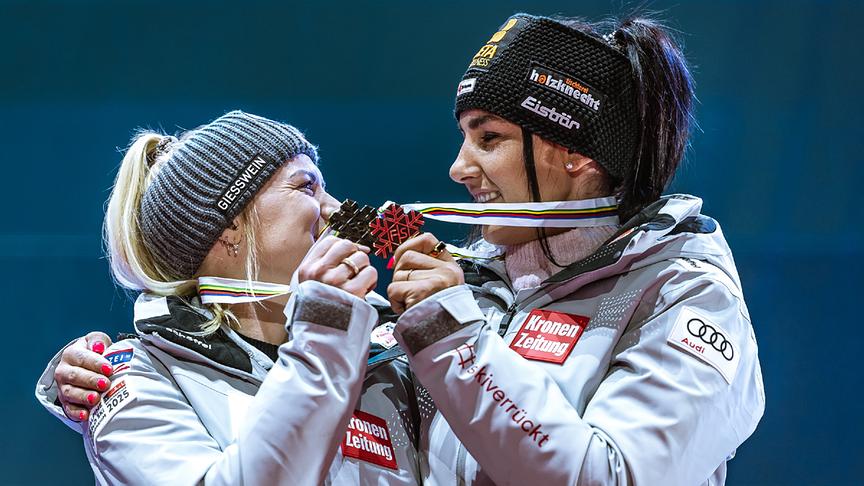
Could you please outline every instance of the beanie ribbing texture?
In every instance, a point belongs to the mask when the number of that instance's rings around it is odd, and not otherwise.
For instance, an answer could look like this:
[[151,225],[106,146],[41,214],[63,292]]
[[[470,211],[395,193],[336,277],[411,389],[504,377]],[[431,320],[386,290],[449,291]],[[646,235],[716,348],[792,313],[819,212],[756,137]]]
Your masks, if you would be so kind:
[[162,268],[172,273],[174,278],[187,279],[195,275],[207,254],[223,232],[244,209],[273,174],[287,161],[303,153],[317,163],[317,149],[307,141],[301,132],[292,126],[240,111],[233,111],[184,135],[171,149],[166,160],[162,161],[155,177],[143,195],[139,215],[139,223],[145,244]]

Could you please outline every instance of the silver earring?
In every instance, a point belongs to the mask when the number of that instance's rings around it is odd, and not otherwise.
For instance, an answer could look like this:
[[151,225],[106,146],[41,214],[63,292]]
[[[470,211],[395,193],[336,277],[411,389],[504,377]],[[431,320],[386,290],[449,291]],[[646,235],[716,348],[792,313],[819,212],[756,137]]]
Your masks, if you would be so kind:
[[218,242],[219,241],[226,249],[227,254],[232,257],[237,257],[239,253],[239,243],[232,243],[223,238],[219,238]]
[[569,161],[565,163],[565,168],[566,170],[571,171],[573,170],[574,166],[573,162],[572,162]]

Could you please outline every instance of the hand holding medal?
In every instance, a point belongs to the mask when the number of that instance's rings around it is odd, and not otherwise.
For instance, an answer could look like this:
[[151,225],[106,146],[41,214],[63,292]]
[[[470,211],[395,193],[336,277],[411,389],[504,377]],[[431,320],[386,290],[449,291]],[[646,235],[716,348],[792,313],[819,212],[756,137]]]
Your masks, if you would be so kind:
[[462,271],[444,244],[428,233],[422,234],[423,216],[417,212],[389,202],[377,210],[367,206],[360,207],[355,201],[346,200],[337,212],[330,216],[329,229],[341,238],[372,247],[376,255],[385,258],[393,253],[394,275],[387,292],[394,310],[399,314],[409,307],[438,291],[464,282]]
[[371,266],[368,255],[370,248],[333,236],[327,236],[313,246],[303,263],[298,268],[297,273],[299,281],[313,280],[339,288],[362,299],[377,285],[377,270]]
[[377,210],[369,206],[360,207],[355,201],[346,200],[338,211],[331,216],[328,228],[338,236],[372,248],[375,254],[383,258],[393,253],[394,271],[393,282],[387,289],[394,311],[401,312],[438,291],[464,282],[464,275],[453,257],[488,260],[502,258],[501,252],[478,252],[446,245],[430,234],[420,234],[424,217],[452,223],[542,228],[568,228],[602,226],[618,224],[617,201],[613,196],[586,200],[512,203],[407,204],[402,206],[389,202]]
[[443,242],[439,241],[430,233],[425,233],[407,241],[396,249],[394,256],[395,265],[392,283],[388,286],[387,293],[393,310],[400,314],[425,298],[442,290],[464,283],[464,274],[454,257],[447,251]]
[[369,206],[359,206],[355,201],[345,200],[338,211],[330,216],[328,226],[325,230],[329,229],[335,235],[362,245],[372,248],[377,256],[386,258],[391,254],[404,242],[421,233],[420,229],[424,223],[422,215],[414,211],[405,211],[403,207],[391,202],[386,202],[380,209],[376,210]]

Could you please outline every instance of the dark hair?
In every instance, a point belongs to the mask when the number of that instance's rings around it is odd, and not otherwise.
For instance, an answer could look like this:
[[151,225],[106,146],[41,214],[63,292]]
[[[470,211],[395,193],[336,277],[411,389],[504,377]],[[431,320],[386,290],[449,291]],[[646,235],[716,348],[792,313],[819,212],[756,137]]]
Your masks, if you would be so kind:
[[673,177],[685,153],[693,121],[692,110],[694,97],[693,82],[683,52],[667,27],[646,15],[631,15],[619,21],[613,20],[592,23],[580,18],[555,16],[553,20],[572,28],[604,40],[627,56],[632,68],[640,133],[634,163],[621,179],[612,181],[615,194],[620,199],[619,214],[623,223],[660,197]]
[[[620,179],[607,174],[607,184],[619,200],[619,215],[622,224],[660,197],[672,179],[684,156],[694,120],[692,114],[694,96],[693,83],[684,54],[669,29],[660,22],[646,14],[632,14],[621,20],[610,20],[591,22],[578,17],[550,17],[554,21],[599,39],[623,53],[630,61],[636,100],[639,135],[633,162]],[[533,200],[539,200],[539,187],[528,157],[524,156],[528,188]],[[565,266],[556,262],[549,248],[544,228],[538,228],[538,235],[544,255],[557,266]],[[474,241],[478,232],[473,230],[467,241]]]

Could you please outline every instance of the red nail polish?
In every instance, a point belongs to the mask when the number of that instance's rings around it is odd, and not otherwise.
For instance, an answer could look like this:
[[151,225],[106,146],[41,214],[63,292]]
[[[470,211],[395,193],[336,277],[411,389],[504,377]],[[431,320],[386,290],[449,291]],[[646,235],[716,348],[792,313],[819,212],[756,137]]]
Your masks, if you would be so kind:
[[107,386],[107,382],[104,378],[100,378],[97,383],[97,386],[99,390],[104,390]]
[[395,264],[395,258],[393,257],[391,257],[388,261],[386,268],[389,270],[391,270],[394,268]]
[[87,395],[87,400],[91,405],[95,404],[97,397],[95,393],[91,393]]
[[83,420],[82,421],[86,419],[86,413],[85,411],[81,411],[80,413],[79,411],[79,420]]
[[111,366],[107,364],[103,364],[101,368],[103,374],[107,375],[105,376],[109,376],[112,374],[113,370],[112,366]]
[[93,351],[98,353],[101,354],[104,352],[105,348],[104,344],[101,342],[96,342],[92,347]]

